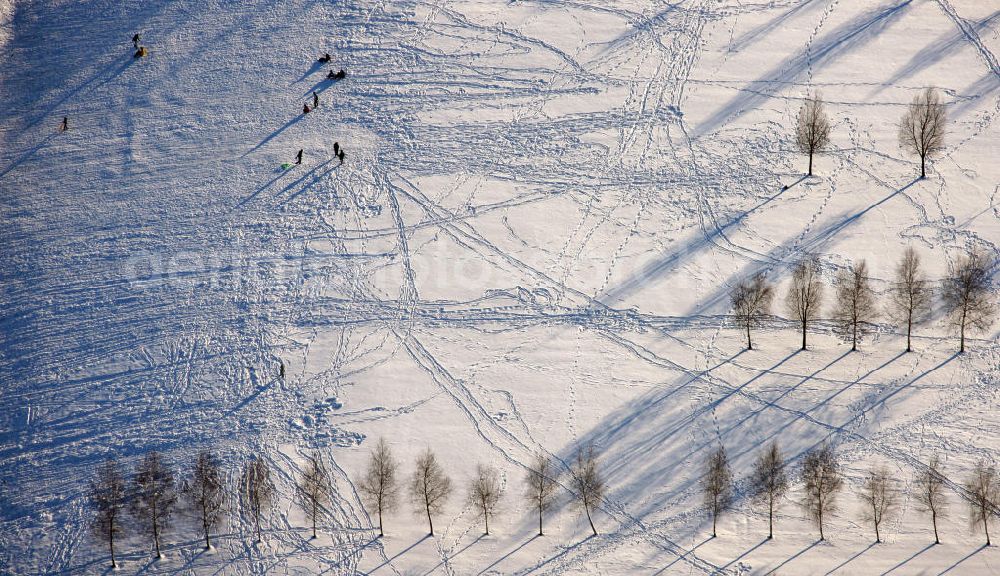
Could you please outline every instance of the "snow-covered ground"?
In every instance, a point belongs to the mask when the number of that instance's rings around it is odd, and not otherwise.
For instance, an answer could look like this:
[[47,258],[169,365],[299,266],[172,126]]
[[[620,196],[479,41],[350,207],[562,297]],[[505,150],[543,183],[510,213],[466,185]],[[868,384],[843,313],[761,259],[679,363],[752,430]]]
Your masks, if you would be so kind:
[[[994,0],[690,0],[676,3],[627,0],[164,2],[0,0],[0,299],[0,573],[103,573],[106,549],[88,533],[87,483],[103,458],[115,454],[130,467],[153,448],[184,470],[200,448],[219,452],[230,484],[252,454],[271,461],[281,496],[266,521],[264,542],[253,545],[248,520],[235,513],[220,529],[214,553],[203,553],[192,521],[180,514],[166,537],[166,559],[154,563],[148,542],[134,532],[120,545],[125,573],[434,574],[984,574],[1000,572],[1000,552],[969,531],[965,501],[953,491],[938,547],[926,517],[908,494],[876,546],[856,492],[869,467],[885,463],[905,490],[935,453],[957,487],[977,460],[997,458],[1000,357],[996,328],[975,338],[964,356],[940,314],[920,329],[913,354],[901,354],[905,341],[887,319],[854,353],[822,322],[802,353],[794,326],[778,317],[758,334],[759,350],[743,351],[742,334],[727,320],[729,287],[757,270],[779,283],[778,315],[790,267],[806,255],[819,255],[827,282],[849,263],[865,257],[882,292],[904,247],[917,247],[934,279],[971,247],[999,254],[1000,5]],[[745,480],[756,452],[776,437],[795,468],[805,450],[830,441],[844,459],[847,486],[822,543],[800,507],[798,486],[780,510],[774,541],[765,541],[766,519],[748,499]],[[457,488],[431,539],[408,503],[387,518],[387,537],[379,539],[353,485],[379,436],[387,438],[408,475],[417,452],[433,447]],[[538,451],[569,463],[579,445],[597,448],[609,486],[594,536],[565,491],[541,539],[521,494],[525,466]],[[897,144],[896,123],[914,95],[933,84],[948,103],[948,146],[924,180]],[[297,473],[310,453],[320,454],[335,476],[336,500],[323,512],[320,539],[312,540],[292,497]],[[832,145],[809,178],[791,139],[793,121],[805,95],[821,91],[833,121]],[[705,458],[722,442],[737,475],[737,501],[714,540],[698,487]],[[479,462],[499,467],[506,491],[501,512],[486,538],[463,496]],[[130,38],[137,31],[152,54],[134,61]],[[314,89],[321,95],[318,111],[299,114]],[[323,80],[330,66],[349,73],[342,83]],[[301,147],[304,165],[281,171]],[[343,166],[332,156],[335,141],[347,150]],[[314,62],[326,50],[335,56],[328,67]]]

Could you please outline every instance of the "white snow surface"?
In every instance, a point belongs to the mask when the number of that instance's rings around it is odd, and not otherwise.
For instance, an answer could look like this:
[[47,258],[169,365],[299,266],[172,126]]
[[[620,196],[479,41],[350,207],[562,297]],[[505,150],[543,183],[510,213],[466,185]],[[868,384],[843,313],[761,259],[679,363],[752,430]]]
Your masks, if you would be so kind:
[[[828,284],[837,270],[865,257],[883,294],[902,249],[914,245],[935,280],[971,247],[999,253],[1000,4],[993,0],[687,0],[679,2],[566,0],[192,2],[0,1],[0,299],[0,574],[91,574],[111,571],[104,546],[90,535],[86,485],[102,459],[113,454],[131,469],[147,450],[159,450],[182,472],[201,448],[219,453],[230,485],[252,454],[271,462],[280,494],[256,545],[247,519],[236,513],[220,526],[208,555],[192,519],[179,513],[165,536],[165,559],[154,562],[150,542],[132,530],[119,544],[121,574],[996,574],[1000,553],[970,529],[961,485],[976,460],[997,458],[1000,356],[996,328],[975,335],[964,355],[940,312],[918,330],[914,354],[886,316],[855,353],[822,321],[804,352],[781,304],[791,265],[810,254],[820,257]],[[843,458],[846,485],[822,543],[801,508],[798,484],[778,511],[775,540],[766,541],[766,516],[749,498],[746,480],[756,452],[778,438],[794,470],[806,450],[829,441]],[[355,487],[376,438],[386,437],[408,476],[415,455],[429,446],[439,455],[456,489],[432,536],[404,499],[379,539]],[[522,487],[527,463],[539,451],[568,466],[578,447],[593,443],[609,485],[593,536],[565,489],[540,538]],[[934,546],[928,518],[908,492],[877,546],[856,494],[869,468],[885,464],[904,491],[936,453],[951,481],[941,546]],[[938,86],[948,106],[947,150],[919,181],[917,163],[897,147],[896,123],[912,98],[926,86]],[[758,270],[778,283],[774,320],[757,333],[758,350],[744,351],[743,334],[727,319],[729,287]],[[816,177],[804,177],[805,159],[792,146],[793,119],[807,93],[822,92],[833,124],[831,149],[816,160]],[[698,484],[706,457],[721,442],[736,471],[736,501],[712,539]],[[309,454],[319,454],[333,473],[336,498],[323,510],[319,538],[310,541],[306,519],[294,503],[294,482]],[[488,537],[463,497],[478,462],[499,467],[506,491]],[[133,60],[130,38],[137,31],[151,55]],[[299,111],[315,89],[322,105],[306,116]],[[323,80],[331,66],[349,74],[341,83]],[[347,150],[343,166],[332,156],[335,141]],[[302,148],[304,165],[280,170]]]

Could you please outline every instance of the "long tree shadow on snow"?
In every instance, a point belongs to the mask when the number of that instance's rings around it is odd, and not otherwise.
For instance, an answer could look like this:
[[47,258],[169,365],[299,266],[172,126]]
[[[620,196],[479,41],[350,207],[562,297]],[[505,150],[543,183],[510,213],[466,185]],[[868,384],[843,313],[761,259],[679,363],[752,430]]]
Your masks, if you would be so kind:
[[771,97],[774,90],[783,89],[809,71],[814,73],[852,50],[863,47],[874,39],[893,22],[902,17],[913,0],[904,0],[879,7],[856,17],[838,27],[821,38],[815,40],[803,51],[780,62],[761,77],[748,83],[750,85],[763,85],[752,91],[742,91],[695,127],[691,133],[692,140],[706,135],[727,122],[740,117],[747,112],[758,108]]

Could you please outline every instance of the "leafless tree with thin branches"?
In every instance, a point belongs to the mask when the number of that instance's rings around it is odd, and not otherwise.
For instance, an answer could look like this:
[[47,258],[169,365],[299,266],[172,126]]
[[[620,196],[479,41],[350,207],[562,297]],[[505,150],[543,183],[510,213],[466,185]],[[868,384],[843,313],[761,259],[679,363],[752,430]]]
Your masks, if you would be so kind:
[[757,326],[769,312],[773,296],[773,288],[762,274],[757,274],[751,279],[743,279],[732,289],[730,296],[733,312],[737,320],[746,332],[748,350],[752,350],[751,328]]
[[897,501],[897,494],[888,470],[884,466],[870,471],[863,484],[861,496],[865,506],[862,516],[865,521],[872,522],[876,537],[876,544],[881,542],[879,528],[883,521],[894,512]]
[[807,331],[809,323],[818,316],[822,302],[823,286],[821,281],[819,264],[816,259],[809,259],[798,263],[793,270],[792,281],[786,296],[786,306],[791,315],[792,319],[800,323],[802,336],[802,350],[806,350],[807,344]]
[[996,468],[992,465],[988,464],[983,460],[979,460],[975,466],[965,486],[969,496],[970,516],[970,524],[975,529],[981,524],[986,536],[986,547],[991,545],[988,527],[990,517],[997,513],[997,507],[1000,502],[1000,482],[998,478]]
[[89,500],[96,513],[92,527],[95,536],[109,544],[112,568],[118,568],[115,553],[115,540],[123,531],[123,518],[127,495],[125,482],[119,463],[113,458],[109,458],[99,466],[89,489]]
[[428,449],[417,458],[415,469],[410,485],[410,490],[413,501],[420,511],[426,513],[429,525],[429,535],[434,536],[433,521],[432,516],[440,512],[451,493],[452,489],[450,480],[445,474],[432,451]]
[[935,537],[935,544],[940,544],[937,522],[938,518],[944,518],[947,512],[947,502],[945,492],[945,477],[941,471],[939,457],[933,456],[930,460],[926,469],[921,471],[916,478],[916,484],[917,488],[915,496],[920,508],[930,513]]
[[132,482],[132,492],[130,496],[130,511],[146,532],[152,537],[157,558],[162,558],[160,543],[162,533],[168,526],[177,501],[174,472],[165,463],[161,454],[156,451],[150,451],[136,469]]
[[329,502],[331,490],[329,474],[318,454],[310,457],[297,485],[300,505],[310,519],[313,539],[317,538],[317,521],[323,507]]
[[808,154],[809,160],[808,175],[813,176],[813,155],[825,149],[829,143],[830,125],[829,119],[825,111],[821,95],[817,93],[813,96],[807,97],[801,108],[797,119],[796,132],[796,146],[801,152]]
[[240,499],[243,509],[252,517],[256,531],[256,541],[261,542],[261,517],[266,510],[270,508],[273,502],[275,489],[270,473],[270,469],[265,459],[258,457],[247,463],[241,475],[240,484]]
[[206,551],[211,549],[210,533],[212,528],[218,525],[222,518],[224,510],[225,496],[219,460],[211,453],[207,451],[201,451],[198,455],[194,464],[185,494],[189,509],[193,510],[201,522]]
[[921,164],[921,171],[920,178],[926,178],[926,160],[936,155],[944,150],[945,139],[946,110],[939,93],[935,88],[928,88],[916,95],[900,122],[899,129],[899,142],[902,149],[919,157]]
[[717,520],[720,514],[731,506],[732,500],[732,474],[724,448],[720,446],[709,455],[703,480],[703,494],[706,506],[712,517],[712,538],[717,536]]
[[825,539],[824,532],[824,522],[827,516],[836,510],[836,498],[843,484],[839,463],[836,454],[828,444],[809,451],[805,456],[802,468],[802,477],[805,485],[803,504],[806,510],[816,523],[819,529],[821,541]]
[[892,306],[898,322],[906,327],[907,339],[907,352],[911,352],[911,338],[914,326],[923,322],[930,311],[932,298],[932,292],[920,265],[920,258],[914,248],[908,246],[896,269],[895,282],[891,289]]
[[984,331],[989,329],[993,322],[995,310],[991,290],[990,260],[982,251],[974,250],[957,262],[951,269],[949,276],[943,283],[942,295],[945,307],[951,322],[960,332],[960,353],[965,351],[965,339],[967,331],[975,330]]
[[533,463],[528,470],[525,480],[526,491],[525,496],[528,501],[538,511],[538,535],[543,536],[543,514],[555,503],[556,490],[558,486],[557,479],[557,471],[548,457],[540,453],[535,455]]
[[498,471],[493,467],[479,464],[477,468],[477,472],[469,486],[468,501],[478,515],[484,519],[485,525],[485,534],[489,536],[489,519],[496,513],[502,494],[502,487]]
[[769,532],[768,539],[773,539],[774,512],[787,491],[789,484],[784,459],[776,440],[759,453],[755,461],[751,484],[754,499],[759,502],[766,502],[768,507],[769,521]]
[[577,457],[572,469],[573,484],[576,492],[577,501],[584,511],[594,535],[598,534],[592,518],[593,511],[604,497],[606,487],[604,479],[598,468],[598,464],[593,445],[578,448]]
[[367,470],[365,474],[358,483],[358,487],[368,506],[377,511],[379,526],[379,537],[384,536],[383,523],[383,513],[394,509],[397,501],[398,491],[397,477],[398,463],[393,457],[390,448],[384,438],[380,438],[370,457]]
[[861,260],[849,268],[839,272],[836,279],[837,302],[833,315],[833,319],[842,335],[846,338],[850,338],[852,345],[852,351],[857,350],[858,339],[864,333],[867,326],[875,319],[877,312],[875,301],[875,295],[869,281],[867,264],[865,260]]

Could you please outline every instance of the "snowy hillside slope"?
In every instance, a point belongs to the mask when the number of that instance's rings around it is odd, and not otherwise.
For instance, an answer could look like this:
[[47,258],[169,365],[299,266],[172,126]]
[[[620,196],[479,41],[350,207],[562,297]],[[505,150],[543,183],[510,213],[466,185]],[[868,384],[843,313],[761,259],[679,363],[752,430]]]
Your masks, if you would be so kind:
[[[871,465],[886,464],[905,489],[936,453],[957,489],[977,460],[998,458],[998,327],[976,336],[963,356],[940,312],[919,331],[914,354],[885,317],[855,353],[822,321],[804,351],[781,303],[792,265],[811,254],[821,257],[829,311],[835,272],[864,257],[883,292],[904,247],[915,246],[935,280],[972,247],[999,256],[1000,4],[983,0],[595,1],[490,1],[82,2],[0,2],[0,299],[0,574],[105,573],[109,559],[88,531],[87,483],[101,461],[114,454],[132,469],[146,451],[159,450],[180,471],[205,447],[220,454],[231,486],[248,458],[261,453],[273,466],[280,496],[256,545],[248,518],[233,513],[219,531],[214,552],[205,553],[192,519],[180,514],[165,537],[165,560],[153,561],[150,543],[134,531],[119,546],[124,573],[343,574],[990,574],[1000,556],[969,531],[965,500],[953,489],[939,547],[910,494],[876,546],[856,492]],[[778,438],[795,468],[806,450],[829,441],[844,459],[847,485],[823,543],[801,509],[797,484],[779,514],[775,540],[766,541],[766,518],[749,500],[745,479],[757,450]],[[433,447],[457,488],[431,539],[408,503],[387,518],[387,536],[380,540],[354,486],[376,438],[386,437],[409,475],[416,454]],[[610,489],[595,519],[601,534],[595,537],[565,491],[541,538],[521,493],[526,465],[538,451],[569,464],[580,445],[597,448]],[[948,103],[948,148],[920,181],[918,165],[897,147],[896,124],[914,95],[933,84]],[[750,352],[728,318],[728,288],[759,270],[779,284],[775,313]],[[821,91],[833,120],[832,145],[809,178],[792,142],[793,119],[807,93]],[[293,497],[295,480],[309,455],[320,454],[335,476],[336,500],[323,511],[320,537],[313,541]],[[737,473],[737,499],[712,540],[699,488],[704,461],[721,442]],[[499,467],[507,494],[488,537],[463,498],[478,461]],[[130,38],[138,31],[151,56],[133,60]],[[300,111],[315,89],[322,105],[304,117]],[[341,83],[324,80],[330,67],[349,74]],[[280,170],[302,148],[304,165]],[[343,166],[333,156],[334,141],[347,150]]]

